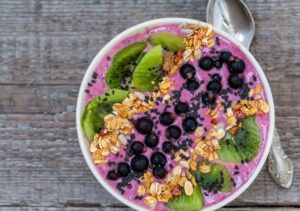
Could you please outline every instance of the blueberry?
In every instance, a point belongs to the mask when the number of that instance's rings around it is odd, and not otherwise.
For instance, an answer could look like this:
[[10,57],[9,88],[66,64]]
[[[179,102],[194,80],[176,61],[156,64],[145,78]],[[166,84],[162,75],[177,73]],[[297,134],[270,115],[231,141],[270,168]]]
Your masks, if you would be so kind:
[[130,171],[130,167],[127,163],[123,162],[122,162],[118,164],[117,169],[117,174],[123,177],[127,176],[128,175]]
[[143,118],[138,119],[136,122],[135,126],[138,132],[142,134],[148,134],[152,131],[153,125],[153,124],[152,120],[149,119],[145,117],[141,117]]
[[218,60],[214,61],[214,66],[218,69],[220,69],[222,66],[223,62],[221,60]]
[[197,120],[196,122],[195,118],[191,117],[188,117],[184,119],[182,125],[183,129],[187,132],[192,132],[196,130],[197,126]]
[[145,145],[150,148],[152,148],[156,147],[159,141],[159,140],[158,136],[154,133],[149,133],[151,134],[146,135],[145,140]]
[[153,169],[153,173],[154,177],[159,178],[157,179],[162,179],[166,176],[167,172],[164,168],[158,167],[154,167]]
[[158,151],[157,151],[155,152],[154,152],[151,156],[150,160],[153,167],[157,167],[156,166],[160,167],[164,167],[164,164],[165,166],[167,160],[165,155],[162,153]]
[[229,86],[234,89],[240,88],[243,84],[243,78],[238,75],[234,74],[233,74],[229,76],[228,81]]
[[190,92],[194,92],[195,91],[199,88],[200,84],[195,80],[188,79],[186,83],[186,89],[190,91]]
[[138,141],[135,141],[131,143],[130,148],[131,152],[136,155],[138,154],[142,154],[144,151],[144,144]]
[[185,64],[181,66],[180,70],[180,74],[182,77],[182,78],[186,79],[190,79],[194,78],[196,71],[193,65],[189,64]]
[[206,106],[210,106],[214,105],[215,101],[216,101],[216,97],[211,93],[206,92],[206,94],[205,92],[202,96],[202,103]]
[[204,70],[207,71],[211,70],[213,68],[214,64],[214,62],[212,58],[207,56],[203,57],[202,57],[199,62],[199,67]]
[[116,180],[120,177],[119,176],[115,170],[111,170],[109,171],[108,172],[106,178],[109,180],[115,181]]
[[149,165],[149,161],[147,157],[143,155],[136,155],[131,161],[131,167],[134,171],[139,172],[143,172],[147,169]]
[[171,153],[174,148],[174,147],[171,141],[167,141],[163,143],[162,148],[163,152],[167,153]]
[[183,102],[178,102],[175,106],[174,110],[176,114],[179,114],[177,115],[182,114],[188,112],[189,108],[188,104]]
[[212,80],[217,81],[219,81],[220,83],[221,79],[221,76],[220,75],[216,73],[217,74],[212,75]]
[[216,94],[220,92],[222,88],[222,86],[220,82],[218,81],[212,80],[214,81],[210,81],[207,85],[207,90],[208,90]]
[[226,51],[222,51],[220,54],[219,59],[224,62],[226,63],[230,62],[230,61],[232,58],[232,54],[230,52]]
[[159,120],[162,125],[166,126],[170,125],[174,122],[175,118],[175,115],[169,112],[164,112],[159,116]]
[[236,58],[232,63],[231,61],[228,65],[228,68],[230,73],[234,73],[238,74],[239,73],[243,73],[243,72],[245,69],[245,64],[243,60]]
[[167,138],[178,139],[181,135],[182,133],[180,128],[174,125],[170,126],[169,126],[166,131],[166,136]]

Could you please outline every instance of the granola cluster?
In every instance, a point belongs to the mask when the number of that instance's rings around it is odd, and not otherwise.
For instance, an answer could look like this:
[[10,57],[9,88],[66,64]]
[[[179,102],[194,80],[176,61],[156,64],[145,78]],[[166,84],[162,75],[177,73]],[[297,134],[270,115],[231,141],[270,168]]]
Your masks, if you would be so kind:
[[141,184],[138,188],[137,191],[138,196],[144,196],[144,203],[152,208],[154,208],[158,202],[167,202],[174,196],[178,196],[182,194],[183,191],[188,196],[192,195],[194,187],[197,185],[195,178],[185,166],[179,165],[173,168],[172,172],[167,174],[163,182],[159,182],[155,181],[154,177],[151,172],[147,172],[140,178]]
[[93,153],[94,163],[98,165],[107,165],[107,158],[110,153],[117,154],[120,150],[121,145],[126,146],[127,142],[126,135],[134,134],[134,126],[131,120],[136,114],[143,113],[155,107],[154,101],[155,101],[158,95],[157,93],[152,93],[151,96],[152,100],[146,100],[146,96],[142,93],[138,92],[133,92],[135,93],[130,93],[128,97],[123,100],[122,103],[117,103],[112,106],[113,113],[109,114],[104,117],[104,127],[99,133],[95,135],[94,139],[90,146],[90,152]]
[[204,47],[208,47],[209,48],[214,46],[215,42],[213,38],[214,34],[213,30],[211,25],[205,26],[201,26],[200,23],[198,24],[183,24],[182,23],[181,28],[183,32],[187,33],[187,35],[184,39],[184,42],[186,46],[186,48],[183,54],[183,60],[186,61],[190,60],[192,61],[196,59],[200,59],[201,55],[201,52]]
[[90,152],[94,154],[93,155],[94,163],[98,165],[106,165],[108,161],[107,160],[106,158],[110,153],[115,154],[119,152],[120,150],[121,145],[119,141],[118,142],[118,138],[117,134],[112,131],[109,131],[105,129],[102,129],[100,133],[95,135],[94,139],[90,146]]
[[180,50],[176,53],[172,52],[166,52],[163,56],[163,69],[168,75],[172,75],[177,72],[183,63],[188,61],[192,61],[196,59],[200,59],[202,50],[205,46],[209,48],[214,46],[215,42],[213,38],[214,34],[213,30],[211,25],[203,26],[199,23],[200,24],[182,24],[180,27],[182,31],[187,34],[183,41],[186,46],[185,50]]

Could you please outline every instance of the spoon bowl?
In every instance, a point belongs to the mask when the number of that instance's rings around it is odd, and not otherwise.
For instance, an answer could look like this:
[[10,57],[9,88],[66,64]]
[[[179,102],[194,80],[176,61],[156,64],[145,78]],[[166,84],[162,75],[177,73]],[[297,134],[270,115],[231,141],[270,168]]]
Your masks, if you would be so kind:
[[255,32],[255,27],[254,20],[248,8],[245,3],[241,0],[209,0],[207,8],[207,22],[224,31],[232,35],[247,48],[249,49],[251,43]]

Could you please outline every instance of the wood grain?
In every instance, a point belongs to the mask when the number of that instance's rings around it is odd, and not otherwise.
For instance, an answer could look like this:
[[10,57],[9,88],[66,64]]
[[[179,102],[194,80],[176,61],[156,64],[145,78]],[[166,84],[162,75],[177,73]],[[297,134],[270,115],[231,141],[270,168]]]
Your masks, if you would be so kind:
[[[56,0],[52,1],[40,0],[0,0],[0,7],[0,160],[0,210],[65,210],[69,211],[86,210],[130,210],[110,196],[97,182],[87,167],[81,153],[77,139],[75,123],[75,107],[79,86],[88,64],[105,43],[125,29],[138,23],[155,18],[168,17],[184,17],[204,20],[207,0],[71,0]],[[255,181],[245,193],[229,205],[224,211],[273,210],[277,211],[282,210],[290,211],[299,210],[300,204],[300,96],[300,84],[300,1],[268,0],[247,0],[256,21],[256,34],[251,50],[267,74],[272,90],[276,107],[276,123],[282,138],[283,147],[294,162],[295,166],[294,184],[290,189],[280,189],[270,178],[265,167]]]

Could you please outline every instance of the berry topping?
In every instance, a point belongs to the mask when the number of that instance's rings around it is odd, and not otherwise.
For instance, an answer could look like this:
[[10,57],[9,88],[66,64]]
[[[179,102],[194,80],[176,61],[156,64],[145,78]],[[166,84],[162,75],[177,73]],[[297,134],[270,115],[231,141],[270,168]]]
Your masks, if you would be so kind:
[[162,153],[158,151],[154,152],[151,156],[150,161],[151,159],[151,163],[153,167],[164,167],[164,164],[165,166],[167,160],[165,155]]
[[183,102],[178,102],[175,106],[174,110],[176,114],[179,114],[177,115],[182,114],[188,112],[189,108],[188,104]]
[[115,170],[111,170],[109,171],[108,172],[106,177],[109,181],[110,180],[114,181],[118,179],[119,176],[118,175],[116,171]]
[[169,126],[166,131],[166,136],[167,138],[178,139],[181,135],[182,133],[180,128],[174,125],[170,126]]
[[217,81],[221,81],[221,76],[220,75],[216,73],[217,74],[212,75],[212,80]]
[[212,58],[207,56],[203,57],[202,57],[199,62],[199,67],[204,70],[207,71],[211,70],[213,68],[214,64],[214,62]]
[[236,58],[232,63],[231,61],[228,65],[229,71],[231,73],[243,73],[243,72],[245,69],[245,64],[243,60]]
[[159,167],[155,167],[153,170],[153,173],[154,177],[161,179],[162,179],[166,176],[167,172],[164,168]]
[[210,81],[207,85],[207,90],[208,90],[216,94],[220,92],[222,88],[222,86],[220,82],[218,81],[212,80],[214,81]]
[[185,64],[181,66],[180,70],[180,74],[182,77],[182,78],[186,79],[190,79],[194,78],[196,71],[193,65],[189,64]]
[[217,60],[214,62],[214,66],[218,69],[220,69],[222,67],[223,63],[221,60]]
[[194,92],[195,91],[199,88],[200,84],[195,80],[188,79],[186,83],[186,89],[190,91],[190,92]]
[[123,162],[122,162],[118,164],[117,169],[117,174],[123,177],[127,176],[128,175],[130,171],[130,167],[127,163]]
[[233,74],[229,76],[228,81],[229,86],[234,89],[240,88],[243,84],[243,78],[238,75],[234,74]]
[[222,51],[220,54],[220,57],[219,57],[221,61],[225,62],[226,63],[230,62],[232,58],[232,54],[230,52],[226,51]]
[[187,132],[192,132],[196,130],[197,126],[197,120],[196,122],[195,118],[191,117],[188,117],[184,119],[182,125],[183,129]]
[[142,155],[136,155],[131,161],[131,167],[134,171],[138,172],[142,172],[146,170],[148,168],[149,164],[148,158],[146,156]]
[[138,154],[142,154],[144,151],[144,144],[138,141],[135,141],[131,143],[130,148],[131,152],[136,155]]
[[174,122],[175,118],[175,115],[169,112],[165,112],[161,114],[159,118],[160,123],[165,126],[169,126],[170,125]]
[[153,126],[153,122],[149,119],[145,117],[141,117],[143,118],[138,119],[136,122],[135,126],[138,132],[142,134],[149,134],[152,130]]
[[158,136],[154,133],[153,132],[151,133],[147,135],[146,135],[145,139],[145,143],[147,147],[152,148],[156,147],[159,141],[159,140]]
[[174,148],[174,147],[171,141],[167,141],[163,143],[162,148],[163,152],[168,153],[168,154],[171,153]]
[[208,92],[207,92],[203,94],[202,97],[202,103],[206,106],[211,106],[215,103],[216,99],[216,97],[212,94],[214,93]]

